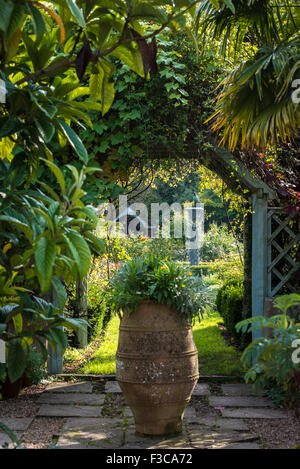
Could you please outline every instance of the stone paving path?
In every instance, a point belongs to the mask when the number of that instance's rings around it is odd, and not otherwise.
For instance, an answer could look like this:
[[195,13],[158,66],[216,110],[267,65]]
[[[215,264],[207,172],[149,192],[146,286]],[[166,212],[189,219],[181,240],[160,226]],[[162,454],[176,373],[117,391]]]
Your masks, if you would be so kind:
[[[69,383],[65,382],[50,383],[38,399],[40,406],[36,418],[43,417],[65,417],[66,421],[61,432],[56,447],[64,449],[204,449],[260,449],[260,441],[256,435],[251,434],[247,422],[248,418],[263,419],[283,419],[288,417],[287,412],[275,407],[271,401],[253,391],[251,385],[239,384],[223,384],[219,386],[218,392],[208,383],[200,383],[196,385],[190,404],[185,411],[182,434],[170,436],[148,436],[137,434],[135,430],[133,415],[130,409],[122,400],[122,394],[117,381],[107,380],[100,389],[90,381]],[[0,420],[9,426],[20,439],[34,419],[22,418],[7,418]],[[107,412],[107,403],[112,397],[121,403],[123,414],[117,417],[112,413]],[[0,447],[9,438],[0,432]],[[201,412],[201,404],[208,412],[203,416]]]

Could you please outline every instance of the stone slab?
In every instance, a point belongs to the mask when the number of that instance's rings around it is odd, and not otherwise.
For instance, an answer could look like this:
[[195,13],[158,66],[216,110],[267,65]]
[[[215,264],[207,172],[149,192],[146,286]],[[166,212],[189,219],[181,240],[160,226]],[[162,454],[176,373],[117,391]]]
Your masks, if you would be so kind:
[[197,419],[196,412],[195,408],[191,406],[189,406],[185,409],[184,414],[184,418],[188,420],[195,419]]
[[64,433],[68,432],[89,431],[103,430],[105,428],[111,428],[120,427],[121,420],[119,418],[99,417],[101,418],[85,417],[69,417],[64,425],[62,432]]
[[120,387],[118,382],[116,381],[107,381],[105,385],[105,392],[108,393],[122,393],[122,391]]
[[1,423],[5,424],[8,428],[14,432],[17,431],[24,431],[28,429],[33,420],[33,418],[24,418],[26,417],[20,418],[14,418],[0,417]]
[[73,405],[57,405],[45,404],[40,407],[37,415],[45,417],[100,417],[101,415],[102,407],[98,406],[89,406],[83,405],[85,406]]
[[[0,436],[0,450],[1,450],[3,445],[7,444],[11,447],[13,447],[13,443],[14,444],[10,438],[6,433],[2,433],[1,431]],[[18,438],[19,441],[21,438],[23,433],[21,432],[14,432],[15,436]]]
[[81,393],[72,393],[66,392],[64,393],[44,393],[38,398],[37,402],[40,404],[73,404],[98,405],[102,405],[104,403],[105,395],[103,394]]
[[70,430],[67,432],[64,431],[62,436],[58,440],[57,446],[64,448],[80,447],[84,447],[90,449],[115,449],[119,448],[125,444],[125,438],[126,432],[120,426],[121,422],[119,421],[117,426],[112,426],[107,424],[104,426],[99,425],[99,419],[94,419],[98,424],[93,426],[94,425],[89,424],[77,429]]
[[209,385],[206,383],[197,383],[195,387],[192,395],[195,396],[202,396],[209,395],[211,394]]
[[56,383],[51,383],[49,384],[44,392],[63,393],[92,393],[93,387],[92,383],[88,382],[71,382],[73,383],[65,382],[54,382]]
[[[210,395],[210,389],[208,384],[204,383],[197,383],[195,387],[193,393],[194,396],[199,396]],[[105,386],[105,392],[114,393],[122,393],[122,391],[117,381],[108,381]]]
[[224,448],[230,444],[247,441],[249,438],[249,433],[240,433],[229,431],[215,430],[208,428],[190,427],[188,432],[189,434],[189,439],[193,448],[198,449],[213,449]]
[[82,449],[86,450],[87,449],[91,449],[86,445],[79,443],[81,442],[74,441],[64,437],[59,437],[59,438],[55,446],[56,448],[61,449],[69,449],[74,450],[78,449],[82,450]]
[[247,424],[241,419],[230,419],[222,418],[206,417],[204,418],[199,418],[197,423],[201,426],[215,427],[226,430],[241,431],[247,431],[249,428]]
[[270,400],[266,398],[258,397],[246,396],[242,397],[238,396],[232,397],[213,396],[209,398],[210,405],[214,407],[275,407],[275,404]]
[[177,449],[190,448],[188,441],[188,435],[186,430],[184,427],[182,432],[178,434],[172,435],[161,435],[157,436],[151,435],[143,435],[136,432],[134,426],[130,426],[127,431],[125,435],[125,446],[121,449],[134,449],[138,448],[143,449]]
[[260,449],[260,447],[257,443],[253,442],[246,442],[242,443],[236,443],[230,444],[224,447],[223,449],[228,449],[251,450],[256,450]]
[[124,412],[124,416],[127,417],[133,417],[133,415],[132,411],[129,407],[125,407]]
[[236,408],[234,409],[230,408],[225,409],[221,409],[221,413],[223,417],[234,418],[250,419],[254,418],[261,419],[283,419],[288,417],[287,412],[283,410],[278,409],[264,408]]
[[257,396],[261,394],[261,392],[257,391],[254,390],[252,385],[251,384],[241,383],[235,383],[233,384],[222,384],[221,387],[223,392],[225,396]]
[[182,433],[176,435],[154,436],[142,435],[136,432],[134,424],[130,424],[122,429],[122,420],[118,418],[100,417],[102,418],[79,418],[73,417],[68,419],[64,425],[62,433],[58,441],[56,447],[64,449],[109,449],[113,450],[118,449],[184,449],[209,448],[213,449],[226,448],[233,444],[242,445],[252,444],[257,437],[241,431],[239,432],[216,430],[193,424],[184,425]]

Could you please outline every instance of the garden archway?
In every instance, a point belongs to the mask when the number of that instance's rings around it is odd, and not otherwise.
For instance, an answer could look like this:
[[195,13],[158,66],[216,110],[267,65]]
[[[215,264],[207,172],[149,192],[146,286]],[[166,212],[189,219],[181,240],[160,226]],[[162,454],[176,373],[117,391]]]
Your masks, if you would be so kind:
[[[289,227],[289,222],[297,217],[297,212],[287,214],[283,208],[278,205],[276,194],[265,182],[252,175],[243,163],[226,150],[215,145],[211,150],[202,153],[200,147],[195,143],[186,146],[183,158],[188,159],[196,159],[201,164],[219,176],[231,189],[244,197],[246,192],[252,214],[246,220],[244,241],[245,245],[245,296],[244,300],[245,314],[252,317],[272,314],[272,299],[283,291],[295,293],[295,283],[299,277],[300,265],[290,254],[293,249],[298,249],[300,237],[299,229]],[[150,149],[157,158],[167,158],[166,149],[161,148]],[[261,336],[261,332],[256,329],[253,333],[253,339]],[[287,236],[284,240],[278,238],[283,231]]]
[[[300,235],[299,230],[294,232],[289,226],[289,222],[297,215],[287,213],[280,207],[276,205],[276,193],[265,183],[252,175],[242,162],[237,160],[234,156],[224,149],[215,147],[203,156],[197,147],[191,146],[183,156],[187,159],[195,158],[203,165],[215,173],[235,192],[239,193],[245,197],[245,190],[253,214],[247,217],[245,225],[244,242],[245,251],[244,256],[244,285],[245,289],[243,317],[267,315],[272,314],[272,300],[276,295],[281,293],[283,288],[290,292],[296,292],[294,284],[299,273],[299,264],[290,256],[290,252],[299,244]],[[54,374],[62,372],[62,363],[60,353],[56,354],[52,351],[49,363],[49,371]],[[278,237],[282,231],[289,235],[286,241],[282,244],[282,239],[278,242]],[[166,158],[164,152],[154,148],[154,154],[160,158]],[[253,330],[253,340],[261,335],[260,330]]]

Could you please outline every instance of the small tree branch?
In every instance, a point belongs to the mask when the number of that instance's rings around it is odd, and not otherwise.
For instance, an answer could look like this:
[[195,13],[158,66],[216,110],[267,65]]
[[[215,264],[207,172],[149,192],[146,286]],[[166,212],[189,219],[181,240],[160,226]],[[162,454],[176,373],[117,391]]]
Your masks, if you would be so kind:
[[60,69],[65,67],[69,68],[75,64],[75,61],[71,61],[69,58],[61,62],[57,63],[56,63],[48,67],[49,68],[39,70],[28,75],[17,82],[16,81],[16,85],[18,85],[22,84],[31,80],[35,80],[41,76],[46,75]]

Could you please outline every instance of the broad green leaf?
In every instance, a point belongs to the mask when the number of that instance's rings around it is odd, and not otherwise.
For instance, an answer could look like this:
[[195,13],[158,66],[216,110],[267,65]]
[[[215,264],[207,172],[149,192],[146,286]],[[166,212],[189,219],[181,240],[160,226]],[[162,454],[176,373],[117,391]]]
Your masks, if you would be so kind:
[[91,74],[90,81],[90,90],[91,96],[94,102],[100,99],[101,103],[101,107],[102,115],[105,115],[111,107],[113,103],[115,94],[114,84],[115,83],[111,82],[112,68],[109,62],[103,60],[94,67],[94,72],[96,73]]
[[96,227],[98,223],[98,218],[95,211],[93,207],[92,207],[84,206],[86,207],[75,208],[72,212],[78,213],[82,213],[83,214],[87,217],[91,219],[95,228],[97,228]]
[[11,0],[0,0],[0,7],[1,11],[0,20],[0,30],[5,33],[9,24],[9,20],[15,5],[15,3]]
[[29,10],[33,19],[34,31],[36,35],[36,43],[40,43],[41,40],[43,35],[47,30],[46,22],[45,21],[43,16],[39,10],[39,9],[27,2],[27,7]]
[[23,231],[26,237],[30,242],[32,241],[33,233],[33,232],[30,226],[21,221],[16,218],[10,216],[2,215],[0,216],[0,220],[8,222],[13,224],[22,231]]
[[132,13],[132,17],[135,18],[140,18],[142,19],[155,21],[163,24],[167,21],[168,17],[164,10],[161,9],[157,7],[150,5],[149,2],[142,2],[140,3],[139,3],[133,8]]
[[72,106],[73,106],[77,107],[86,111],[90,110],[99,111],[101,112],[102,108],[100,103],[93,102],[89,101],[85,101],[83,102],[72,102]]
[[92,73],[90,77],[89,86],[90,95],[93,101],[95,102],[101,99],[102,97],[102,89],[104,77],[104,71],[102,67],[99,66],[94,68],[97,73]]
[[75,179],[76,184],[78,184],[79,180],[79,173],[76,167],[72,165],[66,165],[72,173],[73,175],[74,181]]
[[61,99],[65,99],[67,95],[70,100],[71,93],[80,88],[80,83],[75,83],[68,78],[62,81],[58,82],[59,83],[55,86],[54,95],[54,96]]
[[8,342],[8,352],[7,361],[8,375],[11,382],[12,383],[21,378],[25,370],[27,362],[26,358],[26,354],[19,340],[13,340]]
[[56,302],[59,310],[62,311],[65,305],[67,298],[67,296],[66,291],[61,281],[55,277],[53,277],[52,280],[52,284],[56,299]]
[[65,350],[68,344],[67,336],[66,335],[63,331],[64,330],[57,328],[59,327],[53,327],[47,331],[46,336],[49,341],[50,341],[52,346],[55,344],[55,345],[60,347],[61,351]]
[[[25,17],[25,10],[23,5],[18,3],[15,3],[14,9],[11,13],[10,17],[6,19],[7,23],[6,31],[5,32],[4,37],[7,41],[22,24]],[[3,14],[1,10],[1,15]]]
[[17,28],[10,38],[6,41],[6,54],[5,59],[6,63],[7,63],[15,56],[18,51],[22,34],[22,32],[21,28]]
[[134,71],[139,75],[144,78],[144,70],[142,58],[140,51],[136,48],[135,48],[131,45],[123,45],[114,50],[111,55],[112,55],[118,58],[131,68],[130,69]]
[[51,284],[53,268],[55,262],[56,254],[56,244],[54,240],[49,240],[43,236],[37,241],[34,254],[37,272],[38,278],[42,292],[42,293],[46,293],[49,289]]
[[57,193],[49,186],[43,182],[41,181],[39,181],[39,184],[50,194],[52,198],[58,202],[60,201],[60,199]]
[[19,334],[22,332],[23,328],[23,318],[21,314],[19,313],[16,315],[12,317],[16,333]]
[[64,134],[75,151],[81,160],[86,164],[88,163],[88,155],[86,149],[83,144],[81,140],[78,136],[68,124],[61,119],[57,119],[58,122]]
[[112,70],[109,64],[104,61],[100,63],[103,68],[105,73],[104,79],[102,85],[101,103],[102,107],[102,116],[103,116],[108,112],[112,105],[114,100],[115,95],[115,91],[114,84],[111,80],[110,82]]
[[87,275],[89,269],[91,258],[91,253],[88,245],[84,238],[79,234],[74,232],[70,232],[66,237],[67,242],[73,256],[74,260],[76,264],[81,278]]
[[35,207],[33,207],[32,210],[41,216],[47,223],[48,227],[52,231],[53,235],[55,230],[54,227],[53,222],[46,211],[43,210]]
[[55,128],[54,126],[49,119],[41,118],[41,116],[38,116],[40,117],[34,119],[34,121],[39,132],[41,136],[45,142],[46,143],[50,142],[55,132]]
[[0,140],[4,137],[8,137],[9,135],[13,134],[18,131],[21,127],[16,117],[11,117],[7,119],[6,118],[1,120],[0,125],[1,123],[0,130]]
[[100,238],[96,237],[96,236],[89,232],[87,233],[86,234],[86,238],[89,239],[92,245],[92,249],[100,254],[102,254],[106,252],[106,249],[104,241]]
[[[56,164],[55,164],[51,161],[41,158],[42,161],[48,166],[55,176],[60,186],[62,193],[65,194],[66,190],[65,180],[62,172]],[[42,186],[45,187],[45,184]]]
[[0,159],[6,159],[10,162],[12,161],[13,157],[12,151],[15,145],[15,141],[14,143],[9,137],[4,137],[6,138],[2,138],[0,142]]
[[[89,88],[87,87],[79,86],[68,94],[68,99],[71,101],[75,100],[77,98],[83,96],[89,95]],[[80,104],[78,102],[74,103],[72,102],[72,105],[76,104]]]
[[93,124],[89,116],[86,112],[82,111],[79,109],[70,104],[65,104],[67,105],[59,105],[59,109],[58,107],[59,112],[63,115],[65,119],[69,119],[75,123],[78,123],[79,120],[85,122],[88,126],[92,128]]
[[65,318],[62,323],[63,326],[67,328],[75,330],[80,329],[85,330],[88,324],[85,320],[77,318]]
[[[35,44],[32,38],[23,30],[22,34],[22,38],[26,47],[29,58],[31,59],[34,71],[38,70],[43,67],[44,64],[41,63],[40,56],[38,48],[35,47]],[[33,100],[35,101],[35,97]],[[39,103],[36,104],[39,105]]]
[[[26,349],[32,345],[33,343],[34,342],[32,337],[30,336],[23,336],[21,342],[22,348],[25,349]],[[24,333],[30,334],[29,330]]]
[[86,26],[82,11],[75,2],[74,0],[67,0],[67,4],[72,14],[75,18],[78,24],[83,28],[87,27]]

